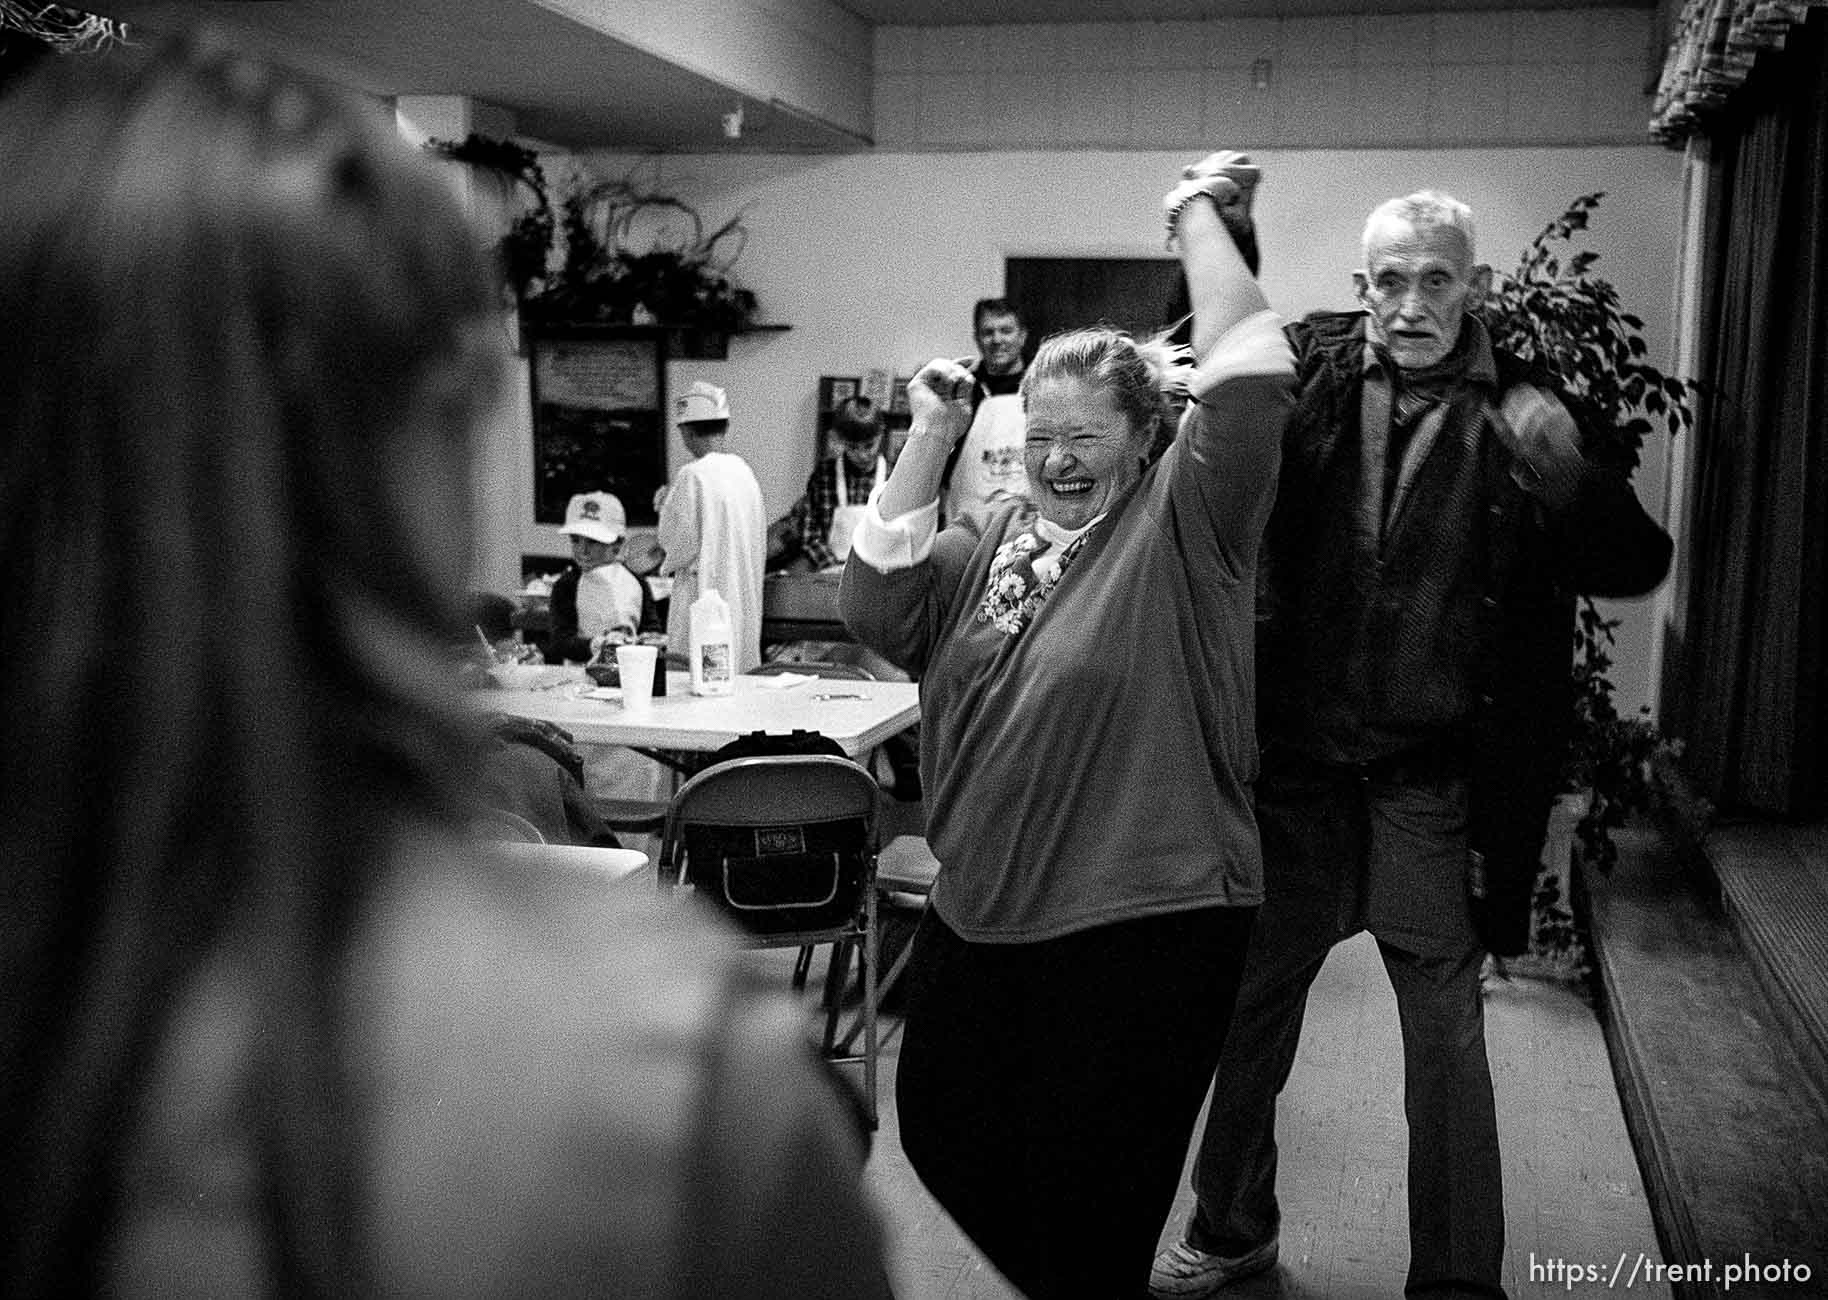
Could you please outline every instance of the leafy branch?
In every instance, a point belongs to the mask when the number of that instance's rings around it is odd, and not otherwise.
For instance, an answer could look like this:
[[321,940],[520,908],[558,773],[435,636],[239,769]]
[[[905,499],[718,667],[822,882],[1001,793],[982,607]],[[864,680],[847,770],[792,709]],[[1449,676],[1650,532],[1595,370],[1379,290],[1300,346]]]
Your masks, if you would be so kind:
[[433,153],[495,173],[526,190],[533,199],[534,207],[515,216],[497,247],[503,272],[518,301],[525,299],[534,284],[545,276],[554,229],[554,219],[547,183],[536,152],[513,143],[472,133],[459,142],[432,139],[424,146]]
[[1589,803],[1574,830],[1586,859],[1603,872],[1611,869],[1619,856],[1614,836],[1631,814],[1648,811],[1652,804],[1656,787],[1654,767],[1659,760],[1680,758],[1683,742],[1663,736],[1644,707],[1631,717],[1620,716],[1614,701],[1615,687],[1609,676],[1619,619],[1605,619],[1589,597],[1581,597],[1574,631],[1575,659],[1573,670],[1575,725],[1562,770],[1564,787],[1589,792]]
[[[1641,318],[1623,310],[1616,288],[1593,270],[1599,253],[1571,248],[1576,234],[1586,231],[1604,192],[1580,195],[1530,242],[1510,274],[1498,276],[1482,307],[1494,344],[1543,370],[1586,411],[1587,456],[1629,477],[1638,467],[1645,439],[1656,432],[1672,437],[1693,426],[1694,383],[1668,376],[1650,361]],[[1629,815],[1649,808],[1656,788],[1652,762],[1680,756],[1682,742],[1663,737],[1646,708],[1627,718],[1618,714],[1610,675],[1619,619],[1605,619],[1590,597],[1580,597],[1574,630],[1572,678],[1575,721],[1562,772],[1565,789],[1590,792],[1589,804],[1575,831],[1586,858],[1603,872],[1619,857],[1614,835]]]
[[1674,436],[1694,424],[1690,398],[1696,391],[1695,383],[1667,376],[1649,360],[1642,319],[1623,310],[1615,286],[1592,270],[1600,255],[1592,250],[1571,251],[1572,237],[1587,228],[1604,191],[1579,196],[1533,239],[1510,274],[1499,276],[1483,307],[1495,344],[1546,370],[1569,392],[1589,407],[1597,439],[1585,449],[1598,461],[1629,474],[1638,467],[1645,437],[1656,431]]

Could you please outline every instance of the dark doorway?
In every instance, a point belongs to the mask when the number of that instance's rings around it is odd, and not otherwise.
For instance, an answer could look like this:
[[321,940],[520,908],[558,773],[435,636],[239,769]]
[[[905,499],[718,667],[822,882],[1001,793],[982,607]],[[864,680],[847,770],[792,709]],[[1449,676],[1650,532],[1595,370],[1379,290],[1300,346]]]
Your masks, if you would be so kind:
[[1047,335],[1061,330],[1106,323],[1143,337],[1162,329],[1184,311],[1185,294],[1179,261],[1171,258],[1071,258],[1010,258],[1006,260],[1006,295],[1023,311],[1029,331],[1030,350]]

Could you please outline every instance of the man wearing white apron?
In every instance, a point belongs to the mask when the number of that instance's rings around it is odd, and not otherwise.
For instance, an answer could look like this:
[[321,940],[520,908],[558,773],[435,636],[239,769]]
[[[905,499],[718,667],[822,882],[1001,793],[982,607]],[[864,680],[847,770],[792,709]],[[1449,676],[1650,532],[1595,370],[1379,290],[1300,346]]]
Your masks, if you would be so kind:
[[[851,501],[846,484],[848,474],[836,474],[836,489],[837,503],[833,513],[830,543],[836,566],[842,566],[847,559],[851,548],[851,539],[866,510],[869,494],[887,478],[887,463],[885,458],[878,454],[867,488],[858,500]],[[850,459],[848,452],[842,459],[848,464]]]
[[982,299],[974,305],[974,333],[981,356],[968,366],[977,376],[972,424],[957,448],[947,474],[942,503],[944,523],[969,520],[979,526],[998,504],[1013,497],[1027,497],[1027,480],[1023,457],[1026,426],[1020,393],[1027,333],[1016,308],[1005,298]]
[[751,468],[738,456],[723,449],[731,412],[723,389],[699,380],[674,402],[676,424],[692,460],[678,470],[672,486],[656,493],[657,542],[666,554],[659,571],[675,576],[668,614],[668,653],[689,654],[690,607],[704,590],[717,590],[729,607],[736,671],[745,672],[759,664],[763,573],[766,550],[767,519],[761,491]]

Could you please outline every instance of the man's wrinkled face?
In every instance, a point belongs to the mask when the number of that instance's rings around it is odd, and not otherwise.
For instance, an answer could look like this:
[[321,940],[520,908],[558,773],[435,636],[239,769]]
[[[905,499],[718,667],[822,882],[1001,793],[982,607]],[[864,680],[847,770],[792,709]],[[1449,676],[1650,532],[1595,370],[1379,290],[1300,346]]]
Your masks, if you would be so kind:
[[1365,270],[1353,273],[1360,301],[1369,311],[1373,337],[1384,344],[1398,368],[1424,368],[1443,360],[1454,349],[1467,311],[1478,305],[1488,272],[1472,264],[1472,253],[1461,233],[1448,227],[1420,227],[1395,216],[1380,223],[1367,246]]
[[1026,341],[1026,331],[1013,314],[993,314],[985,316],[977,326],[976,339],[986,372],[993,374],[1012,373],[1021,365],[1021,353]]

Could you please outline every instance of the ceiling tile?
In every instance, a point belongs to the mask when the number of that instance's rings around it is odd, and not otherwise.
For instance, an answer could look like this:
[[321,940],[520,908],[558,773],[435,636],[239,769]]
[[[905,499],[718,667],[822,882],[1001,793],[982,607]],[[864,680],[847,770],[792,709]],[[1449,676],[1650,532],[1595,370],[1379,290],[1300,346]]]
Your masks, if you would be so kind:
[[1355,60],[1357,35],[1354,23],[1348,18],[1329,16],[1288,18],[1281,25],[1281,57],[1285,63],[1307,66],[1349,64]]
[[1436,65],[1431,78],[1428,133],[1430,143],[1436,146],[1491,143],[1508,137],[1509,80],[1507,68],[1486,64]]
[[1141,67],[1162,70],[1196,68],[1204,65],[1204,42],[1207,24],[1187,21],[1141,22],[1133,26],[1133,45],[1136,52],[1136,63]]
[[1361,15],[1356,18],[1357,60],[1361,65],[1383,65],[1393,63],[1422,63],[1430,59],[1433,33],[1432,17],[1427,14],[1412,13],[1397,15]]
[[1472,63],[1505,63],[1509,62],[1512,26],[1510,13],[1438,13],[1433,16],[1434,42],[1434,57],[1438,62],[1451,64]]
[[1225,18],[1206,24],[1206,48],[1209,66],[1247,66],[1260,58],[1276,59],[1282,55],[1286,27],[1281,21],[1271,18]]
[[1135,77],[1132,95],[1132,143],[1141,148],[1171,148],[1180,143],[1205,139],[1203,74],[1188,69],[1185,76],[1169,78],[1144,72]]
[[926,77],[921,96],[920,134],[925,142],[958,147],[984,147],[988,132],[985,78],[981,73]]

